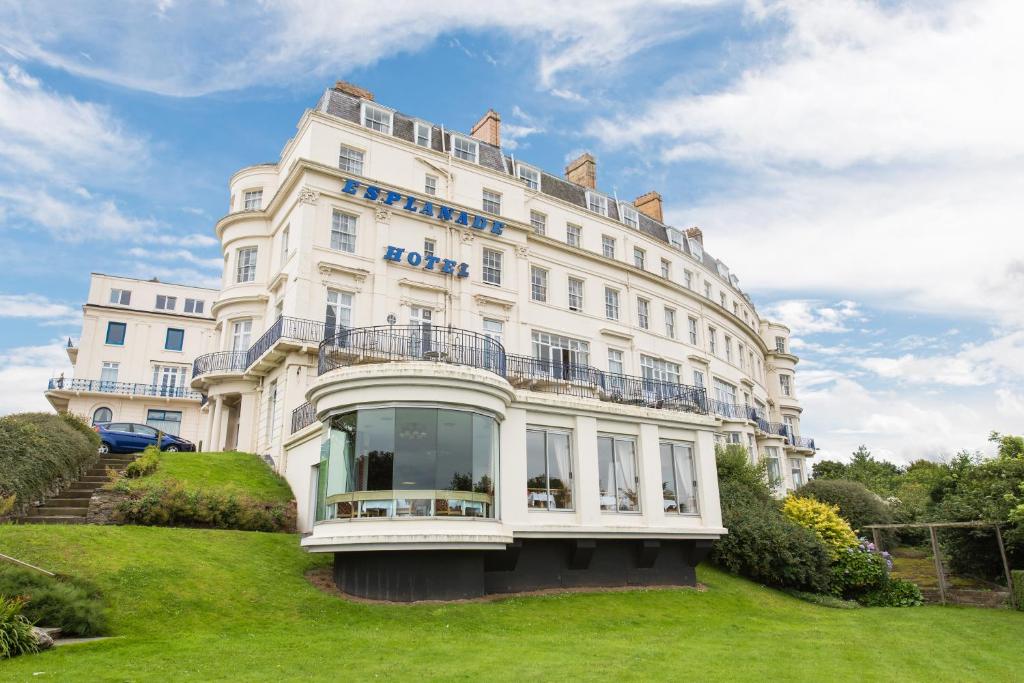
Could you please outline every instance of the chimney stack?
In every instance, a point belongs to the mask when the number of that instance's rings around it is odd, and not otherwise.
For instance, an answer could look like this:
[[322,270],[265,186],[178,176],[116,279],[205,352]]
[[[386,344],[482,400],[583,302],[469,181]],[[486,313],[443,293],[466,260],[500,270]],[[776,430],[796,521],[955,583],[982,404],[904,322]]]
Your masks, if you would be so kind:
[[690,239],[694,239],[703,246],[703,235],[702,230],[698,227],[693,227],[686,230],[686,237]]
[[568,181],[581,185],[590,189],[596,189],[596,159],[589,153],[583,153],[580,157],[569,163],[565,170],[565,176]]
[[500,146],[500,115],[492,109],[489,109],[477,123],[471,128],[471,137],[495,146]]
[[334,89],[341,92],[355,97],[373,101],[374,97],[373,93],[356,85],[340,80],[335,83]]
[[664,224],[662,202],[662,196],[657,191],[651,191],[639,197],[634,200],[634,205],[636,209],[650,218]]

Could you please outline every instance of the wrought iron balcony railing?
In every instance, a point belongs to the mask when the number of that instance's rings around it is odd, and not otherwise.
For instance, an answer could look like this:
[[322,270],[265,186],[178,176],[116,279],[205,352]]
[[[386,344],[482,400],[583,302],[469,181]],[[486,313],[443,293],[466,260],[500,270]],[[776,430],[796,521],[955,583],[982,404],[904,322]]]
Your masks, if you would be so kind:
[[246,362],[247,351],[224,351],[206,354],[196,358],[193,364],[192,378],[214,372],[243,372],[248,366]]
[[291,422],[291,433],[294,433],[311,424],[315,421],[315,412],[313,406],[309,402],[305,402],[292,411]]
[[813,438],[797,436],[793,440],[796,447],[805,449],[816,450],[815,442]]
[[48,390],[55,391],[95,392],[133,396],[175,398],[201,400],[203,395],[184,386],[175,386],[119,382],[115,381],[72,378],[51,378],[48,384]]
[[[278,341],[282,338],[302,342],[314,343],[318,344],[325,339],[325,322],[282,316],[277,319],[266,331],[248,350],[246,354],[246,368],[250,367]],[[335,334],[339,330],[334,330]]]
[[319,346],[319,374],[341,367],[365,362],[428,361],[469,366],[488,370],[501,376],[505,376],[505,351],[501,344],[488,336],[470,331],[447,327],[409,325],[405,326],[384,326],[344,329],[328,337]]

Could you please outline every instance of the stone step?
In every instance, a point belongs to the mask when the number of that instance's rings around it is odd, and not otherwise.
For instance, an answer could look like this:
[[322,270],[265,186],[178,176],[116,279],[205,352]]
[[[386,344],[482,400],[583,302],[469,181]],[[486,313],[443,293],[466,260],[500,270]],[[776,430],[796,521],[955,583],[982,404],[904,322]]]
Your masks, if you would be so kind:
[[52,506],[46,505],[30,509],[28,516],[32,517],[75,516],[85,516],[88,509],[87,507],[74,507]]
[[93,476],[87,475],[80,478],[79,483],[89,483],[104,484],[110,480],[105,476]]
[[27,517],[23,517],[18,520],[20,523],[39,524],[85,524],[86,520],[85,516],[31,516]]
[[102,484],[95,482],[86,483],[84,482],[77,482],[69,486],[62,494],[75,492],[76,493],[85,493],[91,496],[94,491],[99,488]]
[[74,489],[71,488],[61,491],[59,495],[61,499],[80,499],[88,501],[91,497],[92,494],[95,489],[91,488],[87,489]]
[[45,507],[57,507],[80,508],[88,508],[91,497],[62,497],[47,499],[45,503]]

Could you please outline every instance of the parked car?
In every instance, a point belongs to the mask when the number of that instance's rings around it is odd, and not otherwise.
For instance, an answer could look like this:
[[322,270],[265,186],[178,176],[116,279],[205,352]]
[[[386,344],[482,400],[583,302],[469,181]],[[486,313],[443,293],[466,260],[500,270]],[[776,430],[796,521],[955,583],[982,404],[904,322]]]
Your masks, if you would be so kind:
[[[157,445],[158,430],[146,424],[117,422],[97,423],[94,428],[101,438],[100,453],[129,453],[140,452],[148,446]],[[193,443],[173,435],[164,433],[159,445],[160,450],[169,452],[188,451],[195,451],[197,447]]]

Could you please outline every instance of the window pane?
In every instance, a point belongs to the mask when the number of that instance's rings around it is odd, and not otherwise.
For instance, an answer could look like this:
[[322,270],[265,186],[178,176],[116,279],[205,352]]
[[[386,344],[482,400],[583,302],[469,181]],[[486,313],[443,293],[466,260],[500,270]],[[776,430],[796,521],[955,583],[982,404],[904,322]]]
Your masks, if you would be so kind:
[[598,456],[600,499],[600,506],[602,510],[614,511],[616,508],[614,458],[612,438],[607,437],[598,437]]
[[370,490],[379,491],[390,490],[392,486],[395,454],[395,409],[378,409],[358,412],[358,439],[355,460],[355,476],[356,490]]
[[545,432],[537,430],[527,430],[526,444],[527,448],[527,496],[528,506],[532,508],[547,508],[549,501],[547,487]]
[[[498,453],[498,431],[492,418],[474,413],[472,417],[473,431],[473,491],[494,496],[495,469]],[[492,516],[492,511],[485,516]]]
[[660,448],[662,486],[664,505],[664,512],[678,512],[676,473],[674,461],[672,445],[668,443],[661,443]]
[[434,409],[414,408],[397,408],[395,412],[396,424],[393,490],[426,490],[435,488],[434,473],[434,464],[437,446],[438,411]]
[[473,483],[474,451],[472,413],[448,410],[437,410],[437,451],[434,477],[435,485],[422,487],[443,490],[473,491]]
[[110,322],[108,325],[106,337],[106,343],[114,345],[123,345],[125,340],[126,323]]
[[615,446],[617,501],[618,511],[637,511],[639,507],[639,500],[637,486],[637,474],[635,454],[635,444],[632,440],[616,439]]
[[548,433],[547,445],[550,491],[553,501],[549,497],[549,507],[557,509],[572,509],[572,495],[571,468],[569,446],[569,435],[562,433]]

